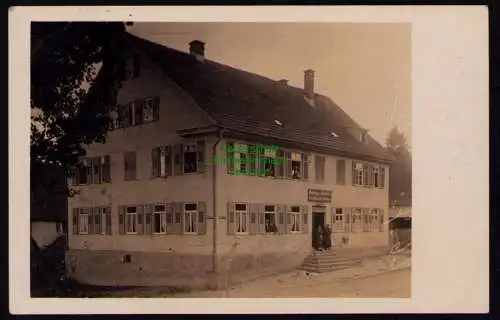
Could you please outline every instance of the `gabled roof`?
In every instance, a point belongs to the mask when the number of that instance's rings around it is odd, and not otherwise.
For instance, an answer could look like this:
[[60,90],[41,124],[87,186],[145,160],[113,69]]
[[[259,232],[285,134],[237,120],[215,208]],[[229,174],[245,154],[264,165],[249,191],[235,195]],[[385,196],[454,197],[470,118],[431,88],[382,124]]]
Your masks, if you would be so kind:
[[[361,127],[328,97],[316,94],[314,108],[306,101],[303,89],[290,86],[268,78],[208,60],[201,61],[192,55],[128,34],[127,36],[133,45],[145,54],[185,91],[191,95],[196,102],[212,119],[220,128],[285,141],[289,141],[308,146],[373,158],[386,161],[391,160],[383,147],[368,135],[368,143],[362,143],[347,132],[348,128],[359,128]],[[282,122],[282,126],[278,125],[275,120]],[[338,137],[332,135],[332,130]]]

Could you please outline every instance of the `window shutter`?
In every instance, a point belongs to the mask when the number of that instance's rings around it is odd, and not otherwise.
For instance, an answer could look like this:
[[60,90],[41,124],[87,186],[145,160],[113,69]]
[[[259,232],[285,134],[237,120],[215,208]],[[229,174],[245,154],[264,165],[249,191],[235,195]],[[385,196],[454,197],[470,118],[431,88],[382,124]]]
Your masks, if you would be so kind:
[[79,214],[79,209],[77,208],[73,208],[72,211],[72,220],[73,224],[72,226],[74,235],[78,234]]
[[172,149],[170,145],[166,145],[168,146],[165,146],[165,168],[166,176],[172,176],[173,172],[172,171]]
[[226,150],[227,156],[226,155],[227,169],[227,173],[229,174],[233,174],[234,172],[234,143],[230,142],[228,142],[226,146]]
[[[206,235],[206,202],[201,201],[203,202],[198,202],[198,218],[197,216],[198,222],[197,220],[198,228],[198,234],[204,235],[205,233]],[[216,220],[214,220],[214,223],[216,223]]]
[[112,220],[111,222],[112,217],[111,212],[111,207],[107,207],[105,208],[106,224],[106,229],[105,233],[109,235],[113,234],[112,233]]
[[227,234],[229,235],[233,235],[235,230],[235,214],[234,207],[235,209],[234,203],[230,202],[228,202],[227,205]]
[[182,151],[183,145],[181,144],[176,144],[173,146],[174,166],[174,173],[177,177],[183,174],[183,161],[182,157],[183,153],[183,149]]
[[345,183],[345,169],[346,171],[345,164],[345,160],[338,159],[336,162],[336,183],[339,185],[344,185]]
[[384,231],[384,209],[380,209],[379,212],[379,231],[382,232]]
[[284,177],[287,178],[292,178],[293,174],[292,173],[291,152],[289,151],[285,151],[284,154],[285,154],[284,169]]
[[205,171],[205,141],[203,140],[198,140],[197,143],[197,172],[200,173],[204,173]]
[[119,213],[118,211],[119,217],[119,234],[125,234],[125,206],[119,206]]
[[173,211],[174,215],[173,228],[173,234],[182,234],[183,226],[182,221],[184,220],[183,217],[183,203],[173,203]]
[[92,168],[92,164],[91,159],[89,159],[87,158],[85,162],[85,168],[87,179],[87,184],[92,184],[93,182]]
[[286,231],[287,233],[291,233],[293,225],[292,216],[293,215],[289,212],[286,212]]
[[265,204],[257,204],[258,224],[258,233],[263,234],[265,233]]
[[160,97],[154,97],[153,102],[153,120],[155,121],[159,121],[160,109]]
[[102,214],[102,208],[100,207],[96,207],[98,208],[94,208],[94,234],[101,234],[103,229],[102,228],[102,218],[101,220]]
[[143,100],[135,100],[133,103],[133,108],[135,113],[134,116],[134,123],[135,125],[139,125],[143,123],[143,110],[145,101]]
[[158,148],[153,148],[151,154],[152,172],[152,177],[158,177],[159,175],[159,162],[160,148],[156,147]]
[[258,233],[259,229],[259,225],[258,218],[259,212],[258,210],[259,206],[258,204],[250,203],[249,206],[249,215],[248,219],[250,220],[249,227],[249,234],[253,235]]
[[144,234],[145,228],[144,210],[144,206],[142,205],[138,206],[137,207],[137,233],[140,234]]
[[363,185],[368,186],[369,184],[368,178],[369,176],[369,169],[367,164],[363,164],[363,170],[362,168],[363,174]]
[[94,234],[94,209],[96,208],[87,208],[88,212],[88,234]]
[[143,222],[144,234],[152,234],[153,229],[152,226],[152,205],[147,204],[149,205],[143,205],[143,218],[144,216]]
[[286,205],[280,204],[282,205],[277,205],[278,230],[280,234],[286,234],[287,232],[287,224],[286,209]]
[[140,76],[140,55],[137,54],[133,56],[133,78],[136,78]]
[[302,207],[301,205],[301,210],[303,218],[302,225],[302,232],[306,234],[309,233],[309,223],[308,225],[309,217],[309,206],[307,205],[303,205]]
[[110,171],[110,155],[107,155],[103,157],[102,156],[101,160],[102,170],[101,168],[102,180],[104,182],[111,182]]
[[304,180],[308,180],[309,170],[309,155],[307,154],[302,154],[302,171],[301,178]]
[[380,187],[383,188],[385,187],[385,168],[386,167],[382,166],[380,168]]
[[286,163],[285,155],[283,150],[277,150],[276,155],[277,153],[277,164],[276,177],[279,178],[284,178],[285,176],[285,161]]
[[356,166],[357,162],[356,161],[352,161],[352,185],[355,185],[356,183]]
[[256,145],[250,145],[252,144],[248,145],[248,155],[247,162],[248,170],[248,174],[254,176],[254,175],[257,176],[257,154]]

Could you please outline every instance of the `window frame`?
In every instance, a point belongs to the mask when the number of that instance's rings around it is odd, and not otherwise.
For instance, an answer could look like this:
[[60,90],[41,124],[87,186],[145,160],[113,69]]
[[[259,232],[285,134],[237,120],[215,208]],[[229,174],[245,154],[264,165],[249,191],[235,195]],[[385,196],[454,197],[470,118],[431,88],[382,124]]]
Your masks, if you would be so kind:
[[[249,203],[245,202],[235,202],[234,205],[234,229],[235,227],[234,234],[237,235],[248,235],[250,230],[249,231],[250,225],[250,220],[249,213],[250,209],[249,207]],[[245,213],[245,231],[238,231],[239,226],[241,225],[241,220],[242,222],[241,215]],[[238,210],[237,207],[239,205],[245,205],[245,210]]]
[[[292,225],[291,230],[290,232],[294,234],[297,233],[302,233],[303,228],[302,223],[302,218],[303,220],[302,213],[302,207],[297,205],[294,205],[289,207],[290,208],[288,214],[290,214],[291,221],[290,222]],[[297,226],[298,224],[298,229],[294,230],[294,226]],[[298,211],[297,211],[293,209],[298,208]]]
[[[277,207],[276,205],[264,205],[264,233],[268,234],[269,233],[274,233],[274,231],[268,231],[268,226],[266,223],[267,219],[266,218],[267,215],[271,215],[273,218],[274,225],[277,227],[278,226]],[[266,209],[269,209],[266,207],[273,207],[273,210],[271,211]],[[269,227],[271,226],[273,225],[269,225]]]
[[[151,234],[156,235],[162,235],[167,233],[167,207],[165,203],[154,203],[153,205],[152,203],[151,216]],[[159,220],[160,222],[159,229],[161,231],[157,232],[155,230],[155,215],[159,215]],[[156,210],[157,205],[158,206],[163,206],[163,210]]]
[[[197,174],[199,170],[198,166],[199,160],[199,153],[198,144],[195,140],[195,142],[189,142],[183,143],[181,152],[182,162],[182,174],[185,175]],[[188,153],[194,153],[195,155],[195,159],[194,164],[195,166],[194,171],[190,172],[186,172],[186,160],[185,155]],[[194,151],[192,151],[186,152],[186,147],[190,147],[188,146],[194,146]]]
[[355,161],[352,162],[353,170],[352,168],[354,181],[352,181],[352,185],[361,187],[364,186],[364,166],[365,166],[363,162],[353,160]]
[[[80,208],[78,211],[78,234],[81,235],[86,235],[90,234],[89,231],[89,220],[91,216],[90,214],[91,208]],[[83,232],[82,230],[82,226],[85,226],[85,230]]]
[[[335,208],[335,211],[332,217],[332,230],[335,232],[345,232],[346,221],[345,217],[346,215],[344,211],[344,208]],[[342,222],[340,224],[336,222],[339,220]],[[340,216],[340,219],[336,219],[339,218]],[[340,210],[340,214],[339,212]]]
[[[354,208],[352,212],[351,225],[351,230],[356,233],[359,232],[363,232],[363,209],[361,208]],[[356,224],[355,222],[356,219]]]
[[[128,205],[126,206],[125,207],[125,212],[124,216],[125,222],[124,220],[125,228],[125,234],[131,235],[135,235],[138,234],[138,206],[134,205]],[[130,224],[129,223],[129,216],[133,216],[134,227],[134,231],[129,231]],[[130,208],[135,208],[135,212],[127,212],[129,211],[128,209]]]
[[[137,171],[137,152],[135,151],[127,151],[123,152],[123,165],[124,165],[123,169],[124,177],[124,181],[134,181],[138,180]],[[133,165],[134,163],[133,170],[130,169],[130,163],[126,162],[131,160],[132,158],[131,158],[127,156],[131,156],[132,154],[133,156]],[[132,176],[130,172],[134,172]]]
[[[187,203],[183,203],[183,211],[181,219],[182,219],[181,222],[183,227],[182,234],[189,235],[197,235],[198,233],[198,217],[199,207],[197,202],[185,202]],[[194,219],[193,227],[194,231],[186,231],[186,227],[187,223],[186,219],[186,215],[189,215],[190,219],[190,220]],[[197,209],[193,210],[186,210],[186,205],[195,205]]]

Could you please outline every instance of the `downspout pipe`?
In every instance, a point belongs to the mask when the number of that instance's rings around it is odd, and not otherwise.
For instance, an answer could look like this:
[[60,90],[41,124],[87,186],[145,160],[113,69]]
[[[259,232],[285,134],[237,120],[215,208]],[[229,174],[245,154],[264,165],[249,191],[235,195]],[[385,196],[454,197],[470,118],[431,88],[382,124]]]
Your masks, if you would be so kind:
[[213,272],[217,274],[217,200],[216,202],[217,196],[216,190],[217,182],[216,184],[217,174],[217,166],[218,162],[216,158],[217,154],[217,148],[219,144],[223,137],[224,130],[219,130],[217,139],[214,144],[212,148],[212,193],[213,197],[212,202],[213,206],[212,211],[213,216],[212,233],[213,237],[212,242],[213,247],[212,250],[212,264]]

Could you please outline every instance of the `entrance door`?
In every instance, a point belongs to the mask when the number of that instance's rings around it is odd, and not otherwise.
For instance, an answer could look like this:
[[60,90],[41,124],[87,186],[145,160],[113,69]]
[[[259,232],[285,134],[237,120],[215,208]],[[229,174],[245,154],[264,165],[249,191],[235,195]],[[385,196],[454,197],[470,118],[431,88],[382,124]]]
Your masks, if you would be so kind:
[[318,244],[317,232],[318,226],[323,226],[325,222],[325,213],[323,212],[314,212],[313,210],[312,215],[312,245],[315,249],[317,247],[321,244],[319,242]]

